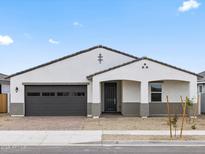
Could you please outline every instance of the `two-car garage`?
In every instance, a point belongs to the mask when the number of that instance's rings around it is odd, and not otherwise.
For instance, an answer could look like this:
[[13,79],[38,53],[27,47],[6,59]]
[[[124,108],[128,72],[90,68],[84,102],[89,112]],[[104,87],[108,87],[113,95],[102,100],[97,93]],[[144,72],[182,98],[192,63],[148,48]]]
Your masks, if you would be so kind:
[[25,88],[25,115],[28,116],[86,116],[87,112],[87,86],[85,85],[26,85]]

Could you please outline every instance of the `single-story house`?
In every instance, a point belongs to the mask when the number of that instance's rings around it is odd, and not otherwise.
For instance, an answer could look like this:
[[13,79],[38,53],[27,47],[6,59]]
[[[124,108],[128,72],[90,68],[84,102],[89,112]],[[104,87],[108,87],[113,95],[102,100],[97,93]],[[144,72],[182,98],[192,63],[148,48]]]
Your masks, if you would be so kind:
[[197,83],[198,89],[198,93],[200,97],[201,109],[201,113],[205,113],[205,71],[198,74],[202,77],[198,77],[198,82]]
[[8,104],[7,108],[9,112],[9,104],[8,101],[9,103],[10,89],[10,83],[9,79],[6,79],[6,77],[9,77],[7,75],[0,73],[0,94],[7,94],[7,104],[8,102],[7,106]]
[[140,58],[102,45],[98,45],[52,61],[14,74],[9,76],[11,87],[10,115],[33,116],[79,116],[98,117],[103,113],[120,113],[126,116],[140,116],[144,117],[151,116],[158,116],[167,114],[166,105],[166,97],[168,94],[170,103],[175,113],[181,107],[180,100],[180,96],[194,98],[197,96],[197,74],[150,58],[144,57]]

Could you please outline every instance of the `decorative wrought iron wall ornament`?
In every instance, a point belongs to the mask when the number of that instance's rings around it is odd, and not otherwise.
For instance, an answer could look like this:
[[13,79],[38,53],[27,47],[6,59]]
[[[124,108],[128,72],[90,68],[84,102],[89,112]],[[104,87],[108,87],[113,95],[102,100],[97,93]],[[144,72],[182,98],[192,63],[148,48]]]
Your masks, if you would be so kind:
[[100,64],[102,63],[103,59],[103,57],[101,53],[98,55],[98,60]]

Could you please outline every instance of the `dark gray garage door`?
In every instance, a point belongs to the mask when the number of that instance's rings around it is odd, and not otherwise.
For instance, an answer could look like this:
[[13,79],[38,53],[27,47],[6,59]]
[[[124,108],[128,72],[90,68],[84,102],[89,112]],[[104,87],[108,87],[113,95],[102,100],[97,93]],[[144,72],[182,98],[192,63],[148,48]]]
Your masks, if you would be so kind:
[[40,86],[32,85],[34,86],[25,86],[25,103],[26,101],[25,108],[25,112],[26,116],[69,116],[67,115],[74,116],[85,116],[87,111],[87,87],[83,85],[78,86],[74,85],[68,86],[58,86],[54,85],[54,86],[47,85],[43,86],[44,85]]

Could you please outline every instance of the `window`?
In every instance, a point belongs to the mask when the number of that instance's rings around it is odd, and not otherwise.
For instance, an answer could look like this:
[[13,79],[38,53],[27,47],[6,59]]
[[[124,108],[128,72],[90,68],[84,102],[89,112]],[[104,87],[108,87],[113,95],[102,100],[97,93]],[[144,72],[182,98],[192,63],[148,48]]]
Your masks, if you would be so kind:
[[57,92],[57,96],[69,96],[70,93],[68,92]]
[[161,102],[162,100],[162,90],[161,83],[151,83],[151,102],[156,102],[154,101]]
[[202,86],[199,86],[199,92],[202,93]]
[[42,96],[55,96],[55,93],[53,92],[44,92],[43,91]]
[[29,92],[28,91],[27,96],[40,96],[40,92]]
[[85,93],[83,92],[75,92],[74,91],[73,96],[85,96]]

